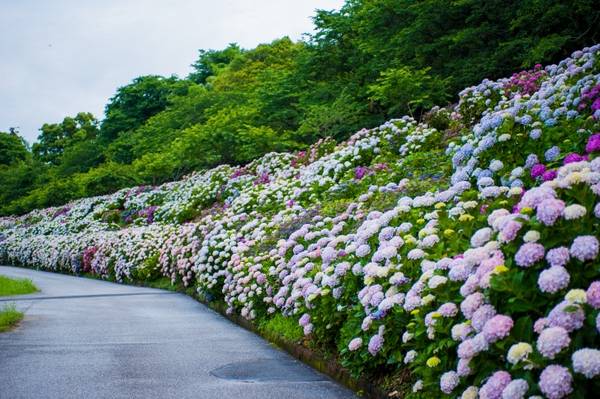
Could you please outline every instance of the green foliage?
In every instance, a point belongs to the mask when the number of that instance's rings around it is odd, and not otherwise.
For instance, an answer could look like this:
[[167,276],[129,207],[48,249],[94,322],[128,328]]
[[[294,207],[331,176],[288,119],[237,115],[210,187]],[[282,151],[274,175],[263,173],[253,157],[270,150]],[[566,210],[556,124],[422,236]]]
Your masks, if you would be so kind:
[[285,317],[278,313],[265,320],[260,321],[258,324],[261,330],[271,332],[279,335],[285,339],[292,342],[299,342],[304,336],[303,330],[298,324],[298,318],[294,317]]
[[[459,134],[448,115],[425,113],[435,105],[444,105],[464,87],[479,83],[484,78],[495,79],[535,64],[556,62],[573,51],[599,41],[598,30],[594,29],[600,15],[593,0],[460,1],[442,0],[348,0],[339,11],[318,10],[313,19],[317,31],[305,41],[295,43],[286,37],[247,50],[233,43],[222,50],[201,50],[189,77],[140,76],[117,90],[106,106],[104,119],[100,122],[88,113],[80,113],[55,124],[45,124],[38,139],[31,149],[14,133],[0,133],[0,215],[19,214],[50,205],[59,205],[82,196],[112,192],[133,184],[158,184],[179,179],[190,173],[222,164],[241,165],[270,152],[302,150],[326,136],[340,142],[363,127],[371,128],[408,112],[419,119],[423,116],[438,133],[440,143]],[[481,103],[460,111],[465,120],[475,120],[485,109]]]
[[31,279],[21,278],[14,279],[3,276],[0,275],[0,296],[8,296],[26,294],[34,293],[39,291],[35,285],[33,284]]

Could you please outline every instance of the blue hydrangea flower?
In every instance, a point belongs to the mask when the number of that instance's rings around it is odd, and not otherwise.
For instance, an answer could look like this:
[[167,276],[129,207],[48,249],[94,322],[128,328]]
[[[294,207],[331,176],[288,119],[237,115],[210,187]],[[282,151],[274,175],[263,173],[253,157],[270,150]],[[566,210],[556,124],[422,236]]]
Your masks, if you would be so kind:
[[550,162],[556,159],[560,154],[560,149],[556,146],[554,146],[546,151],[545,153],[545,157],[546,161]]

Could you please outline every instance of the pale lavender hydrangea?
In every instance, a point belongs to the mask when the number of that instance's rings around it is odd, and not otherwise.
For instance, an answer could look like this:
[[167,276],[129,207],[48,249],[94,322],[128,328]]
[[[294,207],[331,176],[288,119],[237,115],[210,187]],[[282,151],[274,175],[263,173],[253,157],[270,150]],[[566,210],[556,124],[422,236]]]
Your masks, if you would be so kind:
[[598,203],[594,208],[594,213],[597,218],[600,218],[600,203]]
[[506,386],[502,392],[502,399],[523,399],[525,395],[529,388],[528,383],[523,379],[517,379],[512,381]]
[[515,260],[517,265],[523,267],[527,267],[531,266],[544,257],[545,253],[544,247],[540,244],[530,242],[522,245],[518,251],[515,256]]
[[570,276],[568,272],[564,267],[560,266],[554,266],[541,272],[538,281],[538,285],[541,291],[553,294],[567,287],[570,281]]
[[511,377],[509,373],[505,371],[497,371],[489,378],[479,391],[479,395],[480,399],[501,399],[502,392],[511,381]]
[[586,293],[586,299],[588,304],[596,309],[600,309],[600,281],[596,281],[592,283],[591,284]]
[[451,330],[451,334],[452,338],[456,341],[463,341],[467,338],[470,333],[474,331],[470,324],[465,323],[461,323],[453,326]]
[[465,283],[461,286],[460,290],[460,294],[464,297],[468,296],[469,295],[474,292],[477,288],[479,283],[479,280],[477,276],[473,274],[468,277]]
[[471,320],[473,328],[478,333],[482,331],[485,324],[496,315],[496,309],[491,305],[486,304],[479,307],[474,313]]
[[595,349],[585,348],[574,352],[572,356],[573,370],[577,373],[583,374],[588,379],[592,378],[600,374],[600,351]]
[[375,334],[370,340],[368,345],[368,349],[372,356],[374,356],[382,349],[384,341],[383,335],[379,334]]
[[454,317],[458,313],[458,309],[457,305],[451,302],[447,302],[439,307],[438,312],[444,317]]
[[362,244],[364,245],[361,245],[357,248],[355,253],[357,257],[364,257],[370,254],[371,250],[370,246],[366,244]]
[[552,359],[564,349],[568,347],[571,341],[567,331],[561,327],[551,327],[542,331],[537,341],[537,350],[545,357]]
[[460,376],[467,376],[471,374],[473,370],[468,366],[471,360],[470,358],[468,359],[459,359],[459,361],[457,367],[457,374]]
[[303,327],[307,326],[310,322],[310,315],[306,313],[302,315],[302,316],[299,320],[299,325]]
[[480,247],[486,244],[491,238],[493,232],[491,228],[487,227],[485,228],[479,229],[471,238],[471,245],[475,248]]
[[362,338],[353,338],[355,339],[351,340],[348,346],[348,348],[350,351],[354,351],[361,347],[363,343],[363,342]]
[[486,322],[483,328],[482,332],[485,338],[488,343],[493,343],[508,336],[510,333],[510,331],[514,325],[514,322],[511,317],[503,315],[496,315]]
[[440,387],[443,392],[449,395],[459,383],[459,378],[458,374],[454,371],[448,371],[441,376],[440,383]]
[[423,258],[425,255],[424,251],[420,249],[416,248],[415,248],[408,253],[407,256],[408,259],[415,260]]
[[549,264],[554,267],[559,266],[565,266],[569,262],[570,256],[569,249],[563,246],[549,250],[546,256],[546,259]]
[[537,210],[536,218],[547,226],[552,226],[559,217],[563,215],[565,208],[565,204],[562,200],[554,199],[553,198],[544,200],[538,205]]
[[592,260],[596,258],[600,246],[597,238],[593,236],[580,236],[575,239],[572,244],[570,250],[570,254],[581,261]]
[[539,160],[536,154],[529,154],[527,157],[525,165],[525,168],[529,169],[538,164],[539,162]]
[[522,223],[512,220],[510,220],[501,230],[497,240],[503,243],[507,243],[515,239],[518,232],[522,226]]
[[[582,327],[585,319],[585,314],[579,305],[573,303],[568,301],[564,301],[555,306],[555,308],[548,314],[548,327],[562,327],[569,332],[571,332]],[[575,307],[577,310],[565,312],[566,307]]]
[[478,292],[469,295],[463,301],[460,306],[461,310],[466,319],[471,319],[476,310],[483,304],[484,299],[484,295]]
[[572,389],[571,385],[572,381],[572,376],[566,367],[555,365],[551,365],[545,368],[541,374],[539,383],[541,391],[546,395],[548,399],[561,399],[571,393]]
[[556,193],[554,189],[545,186],[543,187],[536,187],[529,190],[524,194],[518,206],[519,209],[522,209],[526,207],[530,207],[534,209],[543,201],[547,199],[552,199],[556,197]]

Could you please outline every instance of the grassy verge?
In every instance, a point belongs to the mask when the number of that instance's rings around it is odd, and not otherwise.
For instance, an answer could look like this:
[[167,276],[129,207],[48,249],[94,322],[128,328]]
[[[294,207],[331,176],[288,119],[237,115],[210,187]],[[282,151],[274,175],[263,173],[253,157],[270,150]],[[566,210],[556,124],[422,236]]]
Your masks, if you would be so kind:
[[17,311],[15,302],[10,305],[5,302],[3,310],[0,310],[0,333],[7,330],[25,316],[22,312]]
[[0,296],[7,296],[27,294],[37,292],[39,291],[35,285],[33,284],[31,279],[21,278],[13,279],[0,275]]

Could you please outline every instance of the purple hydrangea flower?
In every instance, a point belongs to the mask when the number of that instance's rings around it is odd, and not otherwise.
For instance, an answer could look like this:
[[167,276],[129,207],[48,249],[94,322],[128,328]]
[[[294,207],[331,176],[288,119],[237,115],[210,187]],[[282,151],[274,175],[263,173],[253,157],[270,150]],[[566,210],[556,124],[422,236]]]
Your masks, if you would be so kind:
[[600,245],[597,238],[593,236],[579,236],[574,240],[570,249],[570,254],[581,261],[592,260],[596,258]]
[[593,135],[590,137],[586,146],[586,151],[589,153],[600,150],[600,134],[595,134],[597,135]]
[[561,399],[571,393],[572,389],[571,385],[572,381],[572,376],[566,367],[555,365],[550,365],[541,373],[539,385],[542,392],[546,395],[548,399]]
[[[562,327],[569,332],[571,332],[582,327],[585,319],[585,314],[579,305],[573,303],[568,301],[563,301],[554,307],[554,309],[548,314],[548,327]],[[565,312],[566,307],[576,307],[577,310]]]
[[589,379],[594,377],[600,374],[600,351],[595,349],[585,348],[574,352],[572,356],[573,370],[578,373],[585,375]]
[[565,203],[561,200],[555,199],[547,199],[538,204],[536,218],[547,226],[552,226],[559,217],[563,215],[565,207]]
[[527,267],[531,266],[544,257],[545,253],[544,247],[540,244],[530,242],[522,245],[518,251],[515,256],[515,260],[517,265],[523,267]]
[[591,284],[586,293],[586,299],[588,304],[596,309],[600,309],[600,281],[596,281],[592,283]]
[[537,350],[545,357],[552,359],[564,349],[568,347],[571,341],[568,333],[563,327],[551,327],[542,331],[537,341]]
[[541,176],[545,173],[547,169],[545,165],[541,164],[537,164],[532,167],[530,174],[532,178],[536,178]]
[[556,170],[549,170],[543,174],[542,179],[545,182],[553,180],[558,176],[558,174]]
[[485,338],[488,343],[493,343],[508,336],[510,333],[510,331],[514,325],[514,322],[511,317],[503,315],[496,315],[484,324],[483,331],[482,331]]
[[564,266],[570,261],[570,256],[569,249],[563,246],[549,250],[546,256],[546,259],[549,264],[554,267]]
[[508,385],[511,381],[511,377],[509,373],[505,371],[497,371],[492,375],[480,389],[479,394],[480,399],[501,399],[502,392]]
[[581,156],[577,154],[573,153],[574,154],[570,154],[564,158],[564,165],[566,165],[570,163],[580,162],[585,159]]
[[440,387],[443,392],[449,395],[459,383],[459,378],[458,374],[454,371],[448,371],[441,376],[440,383]]

